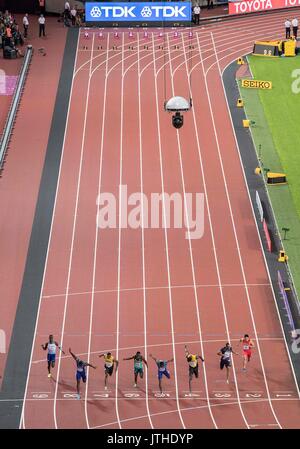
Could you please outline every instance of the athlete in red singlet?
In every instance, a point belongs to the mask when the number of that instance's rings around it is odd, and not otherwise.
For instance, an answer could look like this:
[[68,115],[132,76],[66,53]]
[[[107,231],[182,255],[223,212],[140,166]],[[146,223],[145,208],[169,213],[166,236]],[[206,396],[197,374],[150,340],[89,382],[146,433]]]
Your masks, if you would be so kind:
[[248,334],[245,334],[243,338],[240,339],[240,343],[242,343],[243,357],[243,370],[246,371],[246,366],[249,361],[250,361],[251,357],[252,350],[254,347],[254,345]]

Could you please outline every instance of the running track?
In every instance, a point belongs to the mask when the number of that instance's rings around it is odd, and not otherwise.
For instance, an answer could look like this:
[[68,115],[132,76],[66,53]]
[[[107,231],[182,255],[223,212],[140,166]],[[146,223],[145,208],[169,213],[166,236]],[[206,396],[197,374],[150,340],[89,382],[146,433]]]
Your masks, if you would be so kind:
[[[236,58],[251,51],[254,39],[280,37],[285,13],[268,16],[267,25],[263,16],[242,18],[238,21],[210,25],[194,30],[192,42],[186,29],[176,39],[172,30],[168,30],[165,39],[159,38],[157,30],[150,30],[148,40],[141,32],[130,40],[127,31],[117,40],[110,29],[100,42],[97,32],[85,41],[82,30],[79,40],[59,180],[32,354],[20,428],[274,428],[299,427],[299,392],[295,382],[244,179],[222,84],[221,73]],[[204,237],[197,240],[185,239],[185,229],[114,229],[98,231],[96,227],[96,198],[100,192],[111,192],[117,196],[119,184],[126,184],[130,193],[142,191],[148,196],[153,192],[204,192],[206,200]],[[45,354],[40,347],[51,331],[67,351],[70,345],[73,351],[98,366],[97,371],[91,370],[80,401],[75,400],[74,362],[67,354],[58,359],[53,380],[47,378]],[[133,354],[139,348],[148,359],[151,352],[158,357],[174,358],[171,381],[165,383],[167,395],[163,398],[158,397],[155,363],[149,358],[149,370],[137,389],[132,389],[132,362],[122,362],[122,358]],[[217,352],[226,340],[234,342],[246,331],[254,338],[256,349],[247,374],[241,372],[241,357],[235,357],[229,386],[218,368]],[[178,133],[171,125],[171,116],[163,111],[165,71],[167,98],[177,94],[188,98],[190,70],[193,107],[185,116],[185,124]],[[184,356],[184,343],[193,351],[204,354],[205,362],[200,369],[200,379],[193,381],[194,397],[188,397],[187,365]],[[107,396],[103,389],[103,370],[97,354],[111,349],[121,362],[116,376],[112,378]],[[165,53],[157,47],[165,42]]]

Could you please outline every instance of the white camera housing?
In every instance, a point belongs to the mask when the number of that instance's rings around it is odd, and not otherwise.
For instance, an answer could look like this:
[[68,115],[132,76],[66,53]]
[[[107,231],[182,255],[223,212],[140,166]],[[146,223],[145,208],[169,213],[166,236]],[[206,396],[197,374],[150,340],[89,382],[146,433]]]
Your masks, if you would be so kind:
[[184,98],[179,96],[175,96],[166,101],[164,105],[165,110],[169,112],[185,112],[190,110],[192,106],[192,100],[190,99],[189,101]]

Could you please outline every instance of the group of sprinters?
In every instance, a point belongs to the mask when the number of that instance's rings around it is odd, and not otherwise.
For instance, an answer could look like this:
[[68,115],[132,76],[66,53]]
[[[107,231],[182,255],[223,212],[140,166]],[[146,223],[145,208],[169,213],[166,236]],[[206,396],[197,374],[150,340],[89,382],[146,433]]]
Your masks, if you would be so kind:
[[[96,366],[82,360],[73,353],[70,347],[69,352],[74,359],[76,363],[77,398],[80,399],[80,381],[86,382],[86,366],[96,369]],[[55,368],[56,347],[64,354],[66,354],[54,339],[53,335],[49,335],[49,341],[42,346],[43,350],[48,350],[47,363],[48,361],[48,377],[51,378],[51,368]],[[226,343],[217,354],[220,358],[220,369],[226,368],[226,380],[229,384],[229,370],[231,366],[231,360],[232,354],[238,354],[234,352],[230,343]],[[198,360],[204,361],[203,357],[199,355],[190,353],[185,345],[185,354],[189,367],[189,389],[191,395],[191,383],[194,375],[197,379],[199,375],[198,366],[199,368]],[[123,360],[133,360],[134,364],[134,387],[137,387],[138,375],[142,380],[144,373],[144,365],[148,368],[147,361],[138,350],[135,355],[127,358],[123,358]],[[117,370],[119,363],[110,352],[99,354],[99,358],[104,357],[104,368],[105,376],[104,380],[105,390],[107,390],[107,384],[108,376],[112,376],[115,365]],[[162,381],[163,375],[170,380],[170,373],[168,369],[168,364],[174,360],[173,358],[169,360],[155,358],[152,354],[148,354],[156,363],[158,371],[158,378],[160,393],[163,394],[162,385]],[[254,345],[248,334],[239,340],[239,344],[242,343],[243,359],[243,371],[246,371],[246,366],[251,357],[251,352],[254,347]]]

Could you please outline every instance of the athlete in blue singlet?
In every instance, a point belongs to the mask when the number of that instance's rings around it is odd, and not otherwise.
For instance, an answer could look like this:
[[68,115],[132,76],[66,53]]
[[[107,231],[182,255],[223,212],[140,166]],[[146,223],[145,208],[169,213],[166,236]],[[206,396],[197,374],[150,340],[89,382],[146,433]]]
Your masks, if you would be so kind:
[[64,354],[66,354],[65,353],[59,345],[54,339],[53,335],[49,335],[49,341],[43,345],[41,345],[43,349],[44,350],[48,349],[47,359],[48,365],[48,376],[50,379],[51,375],[51,367],[54,368],[55,366],[56,350],[57,346],[59,350]]
[[76,377],[77,385],[76,383],[77,389],[77,399],[80,399],[80,382],[82,378],[83,383],[86,383],[86,373],[85,368],[88,366],[96,370],[96,366],[94,366],[88,363],[83,361],[76,356],[76,355],[72,353],[71,348],[69,348],[69,352],[74,359],[75,360],[77,369],[76,373]]
[[157,366],[158,370],[158,377],[160,393],[163,394],[162,387],[162,379],[163,375],[170,379],[170,374],[167,368],[168,363],[173,362],[174,359],[167,360],[157,359],[150,354],[149,355],[155,362]]

